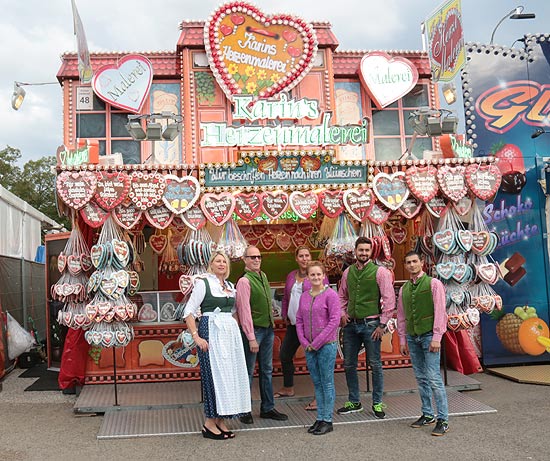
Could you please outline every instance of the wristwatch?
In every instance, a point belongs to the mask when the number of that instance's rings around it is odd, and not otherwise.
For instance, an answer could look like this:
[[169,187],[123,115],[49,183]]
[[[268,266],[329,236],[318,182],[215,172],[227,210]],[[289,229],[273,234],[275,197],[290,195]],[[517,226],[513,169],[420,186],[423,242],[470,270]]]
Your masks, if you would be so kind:
[[386,324],[381,323],[380,322],[379,327],[385,330],[386,328]]

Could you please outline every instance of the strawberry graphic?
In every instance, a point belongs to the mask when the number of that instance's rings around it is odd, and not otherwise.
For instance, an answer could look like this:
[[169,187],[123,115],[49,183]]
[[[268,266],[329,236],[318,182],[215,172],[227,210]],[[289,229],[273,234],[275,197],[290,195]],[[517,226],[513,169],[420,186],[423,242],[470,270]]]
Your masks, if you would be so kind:
[[493,145],[490,151],[492,155],[499,159],[498,166],[502,174],[513,172],[525,173],[525,167],[522,153],[519,147],[513,144],[500,142]]

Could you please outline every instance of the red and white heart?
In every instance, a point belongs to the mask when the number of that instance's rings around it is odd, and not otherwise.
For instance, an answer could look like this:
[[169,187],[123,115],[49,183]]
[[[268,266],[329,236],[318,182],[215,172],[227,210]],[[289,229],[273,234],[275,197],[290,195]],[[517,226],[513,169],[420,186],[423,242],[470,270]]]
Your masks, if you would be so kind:
[[110,173],[105,171],[96,172],[97,178],[97,185],[94,197],[96,203],[103,209],[109,211],[113,209],[118,205],[124,201],[127,196],[130,186],[130,177],[124,172],[118,172]]
[[466,181],[468,186],[475,196],[482,200],[490,200],[496,193],[500,185],[502,177],[501,173],[498,167],[493,164],[488,165],[472,164],[466,168]]
[[377,203],[374,203],[369,212],[367,218],[373,223],[377,225],[381,225],[385,223],[388,219],[391,213],[391,211],[381,206]]
[[467,315],[470,322],[473,326],[476,326],[480,321],[480,311],[476,309],[471,307],[467,309],[466,310],[466,315]]
[[191,208],[197,201],[200,195],[200,185],[197,179],[192,176],[186,176],[180,177],[173,175],[165,175],[166,185],[162,199],[167,208],[176,214],[180,214]]
[[407,229],[404,227],[399,225],[397,226],[393,226],[390,231],[390,236],[395,243],[399,245],[405,242],[407,237]]
[[57,176],[56,183],[57,192],[62,201],[70,207],[77,210],[85,206],[91,199],[96,191],[97,183],[96,175],[90,171],[71,172],[67,171],[63,171]]
[[392,210],[397,210],[409,196],[409,189],[406,182],[404,172],[391,173],[393,174],[379,173],[373,179],[372,189],[377,197],[383,205]]
[[124,241],[117,239],[113,239],[111,243],[112,243],[113,253],[116,258],[124,265],[127,265],[130,255],[130,249],[128,243]]
[[126,229],[131,229],[139,222],[142,215],[142,210],[140,209],[133,203],[125,204],[127,203],[122,203],[115,208],[112,212],[113,218],[116,223],[122,227]]
[[164,203],[160,203],[160,204],[148,209],[144,212],[147,220],[155,227],[159,229],[166,229],[171,223],[174,218],[173,212]]
[[433,166],[430,165],[425,167],[420,167],[414,166],[407,169],[405,173],[407,185],[413,195],[424,203],[428,202],[437,195],[439,188],[437,180],[437,169]]
[[371,190],[367,188],[362,188],[358,189],[346,189],[343,194],[343,202],[346,209],[351,216],[356,220],[360,222],[366,221],[368,216],[374,205],[375,201]]
[[157,320],[157,314],[153,307],[150,303],[146,303],[141,306],[141,307],[138,314],[138,320],[142,322],[153,322]]
[[209,193],[203,194],[200,202],[201,208],[206,218],[213,224],[217,226],[221,226],[227,222],[231,217],[235,207],[235,197],[230,193],[224,192],[219,194]]
[[92,200],[87,203],[84,207],[79,210],[79,212],[82,218],[90,227],[95,228],[101,227],[103,225],[110,214],[110,212],[103,210],[96,202]]
[[467,230],[462,230],[462,229],[457,231],[456,236],[457,241],[459,245],[463,250],[465,252],[467,252],[471,250],[473,242],[473,236],[471,231]]
[[425,204],[427,210],[436,218],[440,218],[447,208],[447,205],[443,197],[435,196]]
[[330,218],[335,218],[339,216],[344,209],[343,196],[343,190],[323,190],[319,195],[319,205],[323,214]]
[[473,239],[471,248],[473,253],[480,255],[484,254],[489,246],[491,242],[491,236],[489,232],[485,231],[481,231],[475,232],[474,230],[472,233]]
[[154,234],[150,236],[149,241],[151,248],[156,254],[160,254],[163,252],[167,245],[168,241],[167,236],[163,234]]
[[445,165],[440,167],[437,176],[441,191],[451,200],[456,202],[466,195],[467,191],[465,176],[466,167],[459,165],[453,167]]
[[92,82],[92,86],[95,94],[110,105],[135,113],[139,113],[147,99],[151,85],[153,74],[153,68],[151,62],[144,56],[134,54],[130,54],[116,60],[116,63],[103,66],[96,70]]
[[483,281],[492,285],[496,283],[499,278],[499,273],[497,265],[492,263],[488,263],[484,264],[476,265],[477,272],[479,276]]
[[57,262],[57,267],[59,272],[62,274],[66,266],[67,259],[66,255],[62,252],[58,255]]
[[408,219],[412,219],[419,213],[422,207],[422,203],[415,197],[410,194],[407,199],[403,201],[403,203],[398,210],[401,215]]
[[265,250],[270,250],[276,242],[276,238],[270,231],[266,231],[260,238],[260,242],[261,244]]
[[128,195],[132,202],[141,210],[145,210],[154,206],[162,199],[166,186],[166,182],[163,175],[159,173],[149,173],[135,172],[131,174],[131,185]]
[[292,245],[292,238],[288,234],[284,232],[281,232],[277,234],[276,238],[276,242],[279,248],[283,251],[287,251]]
[[262,200],[262,208],[264,212],[270,220],[275,220],[281,216],[286,210],[289,204],[289,198],[287,194],[283,191],[279,191],[271,192],[267,191],[263,193]]
[[78,276],[82,271],[82,267],[81,263],[80,256],[74,255],[69,255],[67,258],[67,267],[70,274],[74,276]]
[[193,286],[193,278],[190,276],[184,274],[180,276],[179,281],[179,286],[180,290],[184,296],[186,295],[192,290]]
[[455,236],[454,232],[449,229],[444,230],[436,232],[433,236],[433,241],[434,245],[438,248],[444,253],[449,253],[453,251],[456,245]]
[[313,27],[300,18],[286,14],[268,16],[256,7],[245,2],[238,1],[224,4],[217,9],[206,23],[204,29],[204,42],[211,69],[218,82],[228,99],[233,100],[235,95],[251,95],[255,97],[268,98],[282,91],[287,91],[297,85],[312,67],[317,50],[317,39]]
[[[109,277],[109,278],[101,280],[100,287],[101,292],[105,294],[107,297],[111,297],[115,290],[118,286],[118,284],[115,278],[111,277]],[[103,315],[105,315],[105,313],[101,311],[103,303],[101,303],[97,306],[99,306],[99,312]],[[110,310],[110,303],[106,303],[108,306]]]
[[464,196],[459,200],[451,203],[456,211],[460,216],[464,216],[467,215],[470,210],[472,206],[473,202],[471,198],[467,196]]
[[202,211],[200,207],[196,206],[191,208],[180,215],[182,222],[188,227],[193,230],[198,230],[205,226],[207,221],[206,217]]
[[239,193],[235,195],[235,213],[244,221],[248,222],[253,220],[261,214],[262,210],[262,193]]
[[289,201],[290,205],[293,211],[302,219],[307,220],[317,211],[319,204],[318,198],[317,194],[312,191],[304,192],[298,191],[294,191],[290,194]]

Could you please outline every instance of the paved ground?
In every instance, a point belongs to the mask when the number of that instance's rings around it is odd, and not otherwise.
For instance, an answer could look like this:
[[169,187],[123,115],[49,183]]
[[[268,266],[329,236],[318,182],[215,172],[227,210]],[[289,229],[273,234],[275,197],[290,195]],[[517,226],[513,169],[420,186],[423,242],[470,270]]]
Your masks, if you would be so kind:
[[432,437],[428,429],[411,429],[404,421],[383,421],[372,423],[337,426],[334,432],[322,437],[311,436],[303,429],[262,430],[239,433],[236,439],[229,441],[209,441],[198,435],[98,441],[96,437],[102,421],[102,416],[77,417],[72,413],[75,396],[65,396],[58,392],[23,392],[24,388],[33,382],[34,378],[17,378],[23,370],[15,370],[5,379],[0,397],[0,460],[84,460],[89,461],[148,460],[222,460],[245,459],[356,460],[439,460],[460,458],[479,460],[550,460],[550,386],[520,384],[487,374],[474,375],[482,384],[482,390],[468,392],[469,396],[498,410],[492,414],[458,417],[451,420],[451,431],[443,437]]

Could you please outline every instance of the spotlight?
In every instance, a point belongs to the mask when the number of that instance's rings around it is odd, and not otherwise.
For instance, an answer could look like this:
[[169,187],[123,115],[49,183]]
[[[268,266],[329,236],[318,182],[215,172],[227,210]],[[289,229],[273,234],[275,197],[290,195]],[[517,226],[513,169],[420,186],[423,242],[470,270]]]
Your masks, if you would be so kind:
[[449,105],[452,104],[457,101],[457,93],[455,85],[451,82],[452,83],[447,83],[442,86],[442,93],[445,100]]
[[144,140],[146,139],[146,135],[145,131],[144,131],[140,121],[129,121],[126,125],[126,127],[133,139],[138,140]]
[[26,95],[26,91],[21,87],[19,82],[14,82],[14,90],[12,95],[11,102],[12,107],[14,110],[18,110],[22,104],[25,96]]
[[441,124],[440,117],[435,116],[431,116],[427,118],[426,132],[428,136],[440,136],[442,133],[442,129]]
[[158,122],[148,122],[147,125],[146,131],[147,139],[150,140],[154,141],[161,140],[162,138],[162,124]]
[[458,126],[458,117],[454,115],[449,115],[449,114],[443,118],[441,122],[441,130],[442,134],[452,134],[456,133]]
[[162,138],[165,140],[169,141],[173,141],[178,135],[181,131],[181,124],[177,123],[168,123],[166,127],[162,133]]
[[531,135],[531,138],[534,139],[542,135],[543,134],[549,133],[549,131],[547,131],[541,128],[537,128]]
[[[182,132],[182,116],[169,112],[156,113],[139,115],[128,115],[128,121],[126,127],[131,137],[135,140],[144,141],[142,140],[159,141],[172,141]],[[144,130],[142,126],[141,120],[146,120],[146,129]]]

